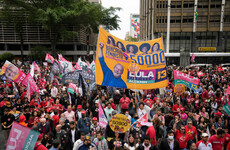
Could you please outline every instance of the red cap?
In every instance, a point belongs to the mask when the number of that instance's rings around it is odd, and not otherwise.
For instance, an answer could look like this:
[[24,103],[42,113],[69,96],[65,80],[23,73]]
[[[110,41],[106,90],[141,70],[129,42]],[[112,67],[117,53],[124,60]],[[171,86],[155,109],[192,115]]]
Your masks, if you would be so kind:
[[207,103],[210,101],[206,100],[203,102]]
[[191,100],[189,99],[188,98],[187,103],[191,103]]
[[43,135],[41,134],[39,134],[38,139],[39,140],[43,138]]
[[81,111],[81,114],[86,114],[86,112],[85,111]]
[[221,112],[217,112],[214,114],[221,117],[222,116]]
[[26,119],[27,118],[23,115],[22,114],[19,118],[19,122],[24,122]]
[[185,107],[184,109],[182,106],[181,111],[185,111]]
[[82,105],[78,105],[77,108],[78,109],[82,109]]
[[95,117],[93,117],[93,121],[97,121],[97,118]]

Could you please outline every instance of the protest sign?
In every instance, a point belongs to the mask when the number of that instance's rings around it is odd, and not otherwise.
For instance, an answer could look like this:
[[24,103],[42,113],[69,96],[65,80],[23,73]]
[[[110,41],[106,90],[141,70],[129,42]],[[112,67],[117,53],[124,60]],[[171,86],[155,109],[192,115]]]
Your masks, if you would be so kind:
[[176,70],[173,71],[174,81],[174,85],[181,84],[185,85],[185,86],[194,90],[197,90],[198,86],[200,80],[197,78],[181,72]]
[[34,91],[35,92],[39,93],[39,89],[37,85],[36,84],[36,83],[30,73],[29,73],[22,82],[22,84],[26,85],[24,86],[29,86],[30,90],[30,95],[33,95]]
[[230,115],[230,105],[229,104],[225,104],[223,107],[223,110],[228,114],[226,115]]
[[130,121],[127,116],[126,116],[122,114],[118,114],[116,115],[111,117],[110,124],[111,129],[115,132],[124,133],[129,129],[130,125]]
[[[116,87],[122,88],[137,89],[150,89],[166,87],[168,83],[166,71],[165,58],[163,48],[163,37],[149,41],[137,42],[131,42],[122,40],[115,37],[101,28],[100,29],[99,37],[98,39],[96,63],[96,83],[100,85]],[[129,67],[131,63],[136,63],[139,67],[139,71],[135,74],[129,71]]]
[[21,83],[24,79],[26,76],[26,74],[24,73],[13,64],[10,62],[6,60],[4,65],[2,67],[2,71],[1,69],[0,75],[3,75],[7,78],[5,79],[11,80],[15,81],[13,82]]
[[68,90],[66,91],[72,94],[74,94],[76,89],[76,85],[72,83],[69,83]]
[[82,76],[85,80],[88,85],[89,85],[91,91],[96,85],[95,75],[91,69],[86,67],[87,66],[83,66],[82,70],[81,74],[82,72]]
[[63,69],[63,73],[67,73],[75,70],[75,69],[72,64],[72,62],[66,61],[60,61],[60,63]]
[[74,70],[76,71],[66,73],[62,75],[61,79],[61,83],[63,84],[70,83],[79,84],[79,79],[81,75],[79,71],[78,70]]
[[29,128],[19,124],[15,122],[13,122],[13,123],[8,140],[6,148],[6,150],[33,150],[35,145],[37,141],[37,139],[40,133],[33,130]]
[[178,84],[174,86],[174,93],[178,93],[181,94],[185,92],[185,86],[182,84]]

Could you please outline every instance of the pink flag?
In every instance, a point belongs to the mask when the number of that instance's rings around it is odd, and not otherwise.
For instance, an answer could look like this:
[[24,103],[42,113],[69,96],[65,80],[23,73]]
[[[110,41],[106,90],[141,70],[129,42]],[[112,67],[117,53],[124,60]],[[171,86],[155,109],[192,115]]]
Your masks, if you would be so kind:
[[195,56],[193,52],[191,59],[191,62],[195,62]]
[[45,60],[50,63],[53,63],[54,59],[52,55],[51,57],[51,55],[47,53],[46,56]]
[[33,62],[34,68],[34,70],[37,70],[40,74],[40,70],[41,71],[39,67],[36,63],[37,62]]
[[33,150],[36,143],[38,137],[40,133],[34,130],[32,130],[29,128],[19,124],[20,123],[14,122],[13,121],[12,129],[11,127],[10,133],[6,146],[6,150]]
[[100,104],[100,102],[98,103],[99,105],[99,114],[98,112],[99,116],[99,126],[103,128],[107,128],[106,127],[108,123],[107,118],[106,118],[102,108]]
[[63,54],[58,54],[59,61],[68,61],[61,55]]
[[229,85],[225,92],[227,95],[230,95],[230,87]]
[[82,70],[82,68],[77,64],[79,63],[76,63],[75,68],[78,70]]
[[39,89],[37,85],[36,84],[36,83],[30,73],[26,76],[26,77],[22,82],[23,85],[28,86],[29,83],[30,89],[30,95],[33,95],[34,92],[37,92],[39,95]]
[[143,126],[152,126],[153,125],[152,122],[148,122],[147,117],[147,112],[146,114],[142,116],[142,117],[137,120],[137,126],[140,126],[138,127]]
[[204,76],[204,72],[203,74],[201,71],[197,73],[198,77],[201,78],[199,77]]

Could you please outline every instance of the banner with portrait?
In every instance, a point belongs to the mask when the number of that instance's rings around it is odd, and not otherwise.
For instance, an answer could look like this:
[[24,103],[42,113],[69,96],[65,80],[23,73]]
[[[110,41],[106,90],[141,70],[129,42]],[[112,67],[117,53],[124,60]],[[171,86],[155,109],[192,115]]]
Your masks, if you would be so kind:
[[25,79],[26,75],[26,74],[21,71],[20,69],[10,62],[6,60],[4,65],[2,67],[2,71],[1,69],[0,75],[4,75],[5,76],[7,80],[13,80],[15,82],[20,83]]
[[116,87],[120,88],[137,89],[152,89],[166,87],[168,83],[166,71],[166,62],[164,53],[163,42],[163,37],[149,41],[137,42],[131,42],[122,40],[112,35],[103,29],[101,27],[100,30],[97,47],[96,68],[96,83],[100,85]]

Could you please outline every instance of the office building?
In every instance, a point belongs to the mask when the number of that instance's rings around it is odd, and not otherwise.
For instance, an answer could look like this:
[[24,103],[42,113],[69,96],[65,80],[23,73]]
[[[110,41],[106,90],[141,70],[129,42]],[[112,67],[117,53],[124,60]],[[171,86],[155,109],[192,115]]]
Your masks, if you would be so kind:
[[[191,56],[193,52],[196,57],[196,61],[199,63],[211,63],[215,62],[219,63],[226,62],[230,62],[229,56],[230,48],[230,0],[161,0],[140,0],[140,40],[148,40],[160,37],[162,33],[164,36],[164,48],[166,52],[166,57],[170,57],[170,62],[174,63],[178,62],[181,51],[189,51]],[[167,38],[167,21],[168,23],[168,38]]]

